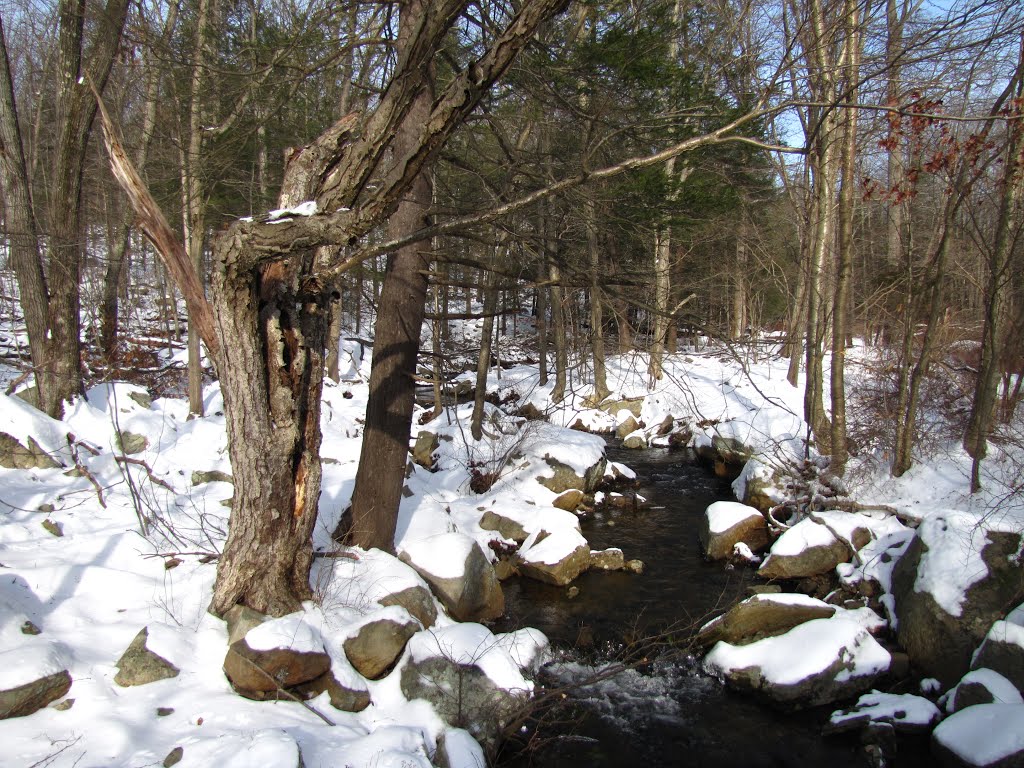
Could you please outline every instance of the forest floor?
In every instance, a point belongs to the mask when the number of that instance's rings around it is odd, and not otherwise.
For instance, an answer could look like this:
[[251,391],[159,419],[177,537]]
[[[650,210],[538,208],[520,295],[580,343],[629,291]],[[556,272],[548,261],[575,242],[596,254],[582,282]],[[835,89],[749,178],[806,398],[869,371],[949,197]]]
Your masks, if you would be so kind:
[[[206,389],[206,417],[189,420],[184,399],[157,396],[132,383],[107,383],[94,386],[57,421],[48,419],[16,398],[0,395],[0,430],[26,445],[30,437],[62,467],[0,470],[0,691],[66,668],[74,682],[65,697],[29,716],[0,720],[0,764],[24,766],[170,766],[177,751],[181,766],[296,765],[314,766],[429,766],[444,735],[451,766],[480,765],[484,754],[462,730],[447,727],[430,705],[403,695],[398,680],[403,662],[383,679],[366,683],[372,704],[358,714],[333,710],[324,695],[308,703],[251,701],[234,694],[221,669],[227,643],[224,623],[206,612],[229,517],[230,484],[222,401],[216,383]],[[650,388],[642,353],[611,358],[608,382],[616,399],[644,398],[641,422],[658,426],[672,415],[676,431],[689,430],[695,448],[731,437],[751,449],[762,465],[745,474],[784,475],[806,457],[801,391],[785,382],[785,361],[752,346],[684,351],[667,359],[665,377]],[[959,446],[946,400],[929,409],[918,464],[900,479],[889,478],[886,448],[888,424],[877,406],[873,352],[859,347],[851,357],[851,386],[865,393],[855,406],[859,453],[846,477],[847,497],[892,508],[908,520],[951,511],[1003,528],[1024,529],[1021,483],[1024,454],[1008,439],[993,447],[979,494],[969,494],[970,461]],[[480,505],[469,487],[475,469],[488,461],[499,479],[487,492],[487,503],[509,508],[551,503],[500,445],[472,446],[466,426],[464,458],[435,473],[416,471],[399,530],[409,537],[444,525],[477,540],[486,552],[495,535],[458,513]],[[323,488],[314,545],[324,552],[334,547],[329,537],[352,492],[366,402],[369,359],[347,342],[343,381],[327,386],[324,397]],[[530,402],[555,425],[614,430],[623,416],[585,407],[593,384],[582,367],[572,370],[569,398],[554,404],[533,365],[492,371],[488,389],[518,408]],[[324,638],[351,622],[363,600],[392,567],[352,569],[331,559],[318,561],[312,578]],[[180,670],[174,678],[128,689],[115,684],[118,658],[144,626],[158,652]],[[521,437],[574,448],[570,432],[540,430]],[[162,351],[153,353],[152,369],[167,378],[176,361]],[[502,685],[530,685],[509,666]],[[965,589],[963,571],[951,562],[948,576]],[[4,366],[5,381],[17,379],[16,367]],[[668,440],[647,428],[651,443]],[[29,621],[41,634],[24,634]],[[530,449],[542,456],[548,443]],[[442,617],[441,630],[456,623]]]

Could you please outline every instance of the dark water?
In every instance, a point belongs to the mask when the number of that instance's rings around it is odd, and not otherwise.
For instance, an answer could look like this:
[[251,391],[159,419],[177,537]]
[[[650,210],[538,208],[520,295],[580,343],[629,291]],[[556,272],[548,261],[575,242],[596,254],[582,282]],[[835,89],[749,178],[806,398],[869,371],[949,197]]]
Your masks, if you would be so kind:
[[[542,680],[548,690],[560,690],[551,706],[540,707],[537,716],[502,750],[501,764],[512,766],[597,766],[610,768],[675,766],[813,768],[842,768],[868,765],[857,736],[823,737],[819,730],[833,708],[786,714],[747,697],[736,695],[700,671],[698,660],[688,654],[685,640],[692,630],[743,597],[752,578],[751,569],[729,570],[703,561],[696,533],[697,520],[711,502],[732,498],[727,484],[717,479],[685,453],[654,449],[641,452],[610,448],[608,458],[628,464],[639,475],[639,489],[649,505],[638,510],[599,513],[582,522],[583,532],[595,550],[618,545],[628,558],[640,558],[647,564],[643,574],[588,572],[575,582],[580,594],[570,599],[567,588],[556,588],[519,578],[504,583],[509,626],[535,626],[546,633],[563,658],[545,669]],[[906,743],[892,765],[918,766],[922,745]],[[626,661],[629,669],[588,684],[617,661]]]

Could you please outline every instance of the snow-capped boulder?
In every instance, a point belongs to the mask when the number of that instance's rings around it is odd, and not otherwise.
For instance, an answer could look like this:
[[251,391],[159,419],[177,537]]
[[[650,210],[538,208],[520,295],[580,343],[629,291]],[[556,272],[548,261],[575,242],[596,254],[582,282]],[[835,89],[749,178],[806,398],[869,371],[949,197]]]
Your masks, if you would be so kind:
[[732,483],[733,495],[744,504],[755,508],[766,514],[771,508],[781,503],[788,495],[783,487],[783,482],[774,469],[756,458],[751,458],[744,465],[739,475]]
[[627,449],[636,450],[646,449],[649,446],[647,433],[641,428],[627,434],[623,441],[622,446]]
[[21,398],[0,393],[0,447],[0,467],[16,469],[42,469],[59,467],[66,463],[70,455],[66,439],[67,432],[66,425],[46,415]]
[[556,497],[552,502],[552,506],[563,511],[573,512],[586,502],[587,496],[581,491],[577,489],[569,489]]
[[802,624],[817,619],[827,619],[835,615],[837,608],[820,600],[800,594],[787,594],[763,594],[755,595],[735,605],[724,614],[705,624],[696,635],[695,640],[702,647],[708,647],[721,641],[734,645],[744,645],[769,637],[781,635]]
[[333,668],[323,675],[313,680],[295,687],[296,693],[307,698],[313,698],[326,692],[332,706],[340,711],[351,712],[359,712],[367,708],[372,701],[367,687],[358,674],[344,675],[344,682],[340,681]]
[[[481,530],[496,531],[502,538],[514,541],[518,544],[522,544],[528,536],[527,532],[519,521],[513,519],[507,515],[503,515],[492,510],[486,510],[479,522]],[[571,490],[565,493],[572,493]]]
[[765,579],[793,579],[810,577],[830,572],[839,564],[849,561],[851,554],[849,546],[835,535],[828,527],[808,518],[799,522],[780,536],[773,545],[768,556],[757,571]]
[[418,434],[411,451],[413,461],[424,468],[432,470],[435,466],[436,460],[436,452],[439,447],[439,438],[435,433],[425,430],[421,430]]
[[784,634],[741,646],[718,642],[704,659],[704,669],[723,678],[730,687],[759,694],[794,708],[820,705],[841,700],[871,688],[876,680],[890,668],[891,656],[860,624],[841,618],[811,620],[796,627]]
[[437,608],[431,592],[424,586],[415,585],[398,591],[389,593],[381,597],[377,601],[382,607],[399,606],[403,608],[420,623],[425,630],[433,626],[437,618]]
[[603,454],[598,461],[585,469],[581,475],[571,466],[549,456],[545,456],[544,460],[552,472],[550,476],[538,476],[538,482],[556,494],[560,494],[571,489],[576,489],[586,493],[593,493],[603,479],[606,462]]
[[12,626],[7,626],[3,636],[6,641],[14,640],[12,646],[0,651],[0,720],[15,717],[27,716],[46,706],[67,693],[73,683],[62,655],[52,642],[34,635],[27,636],[19,641]]
[[431,703],[445,722],[452,726],[468,729],[477,739],[486,744],[493,741],[507,723],[528,701],[533,685],[523,675],[523,670],[533,663],[533,655],[519,653],[517,638],[511,643],[502,642],[504,636],[496,636],[480,624],[464,623],[419,633],[410,640],[400,679],[401,692],[409,699],[423,699]]
[[573,528],[564,526],[557,529],[552,533],[543,530],[531,535],[517,553],[516,559],[518,567],[522,575],[547,583],[562,586],[568,584],[591,566],[591,556],[589,544],[579,531]]
[[501,586],[493,567],[475,540],[460,532],[438,534],[413,541],[403,541],[400,559],[412,566],[429,585],[451,616],[458,621],[480,621],[498,618],[504,613],[504,597]]
[[1018,531],[985,529],[973,515],[950,513],[934,513],[921,523],[910,545],[893,570],[893,595],[899,643],[908,651],[913,663],[927,675],[939,679],[945,686],[952,686],[968,671],[973,653],[995,622],[1002,617],[1007,605],[1019,601],[1021,586],[1024,581],[1024,564],[1018,556],[1024,535]]
[[153,625],[154,639],[150,640],[150,627],[145,627],[138,633],[117,662],[118,672],[113,680],[122,687],[137,686],[175,677],[179,674],[179,668],[155,649],[161,646],[158,638],[162,635],[170,635],[164,625]]
[[420,623],[399,606],[375,613],[370,620],[364,623],[350,636],[343,643],[345,654],[352,666],[364,677],[371,680],[379,679],[387,670],[391,668],[402,653],[408,640],[421,629]]
[[873,691],[861,696],[853,707],[837,711],[832,713],[824,729],[824,733],[837,733],[860,729],[871,725],[884,724],[899,732],[916,734],[925,733],[943,717],[938,707],[927,698],[910,694],[893,694]]
[[719,560],[731,557],[736,544],[742,542],[755,552],[764,549],[769,543],[767,524],[764,517],[757,509],[737,502],[720,501],[712,504],[707,508],[699,523],[698,534],[706,558],[710,560]]
[[931,744],[933,753],[941,765],[953,767],[1019,768],[1024,765],[1024,704],[1001,704],[993,703],[968,707],[950,716],[937,726],[933,732]]
[[990,669],[980,668],[967,673],[945,698],[945,705],[948,712],[953,713],[971,706],[992,703],[1019,704],[1024,703],[1021,693],[1006,677]]
[[236,690],[244,696],[257,699],[274,698],[279,688],[290,688],[317,679],[331,669],[331,659],[324,649],[322,638],[312,625],[304,621],[304,615],[301,611],[280,618],[267,620],[248,630],[242,638],[231,643],[223,664],[224,672]]
[[616,416],[618,422],[616,427],[615,434],[617,438],[624,439],[632,433],[640,429],[640,424],[634,416],[628,411],[623,408]]
[[1024,626],[1003,620],[994,623],[972,659],[971,669],[987,668],[996,671],[1012,682],[1019,691],[1024,691]]

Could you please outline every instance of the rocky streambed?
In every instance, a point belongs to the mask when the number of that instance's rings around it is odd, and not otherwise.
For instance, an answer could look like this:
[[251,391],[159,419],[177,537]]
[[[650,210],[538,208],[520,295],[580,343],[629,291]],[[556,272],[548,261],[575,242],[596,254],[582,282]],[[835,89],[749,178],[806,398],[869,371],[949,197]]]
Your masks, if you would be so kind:
[[[826,737],[821,734],[834,707],[818,706],[792,713],[726,687],[702,668],[701,647],[689,638],[713,615],[749,596],[749,590],[759,583],[752,568],[705,561],[697,533],[708,505],[731,497],[730,485],[695,462],[692,454],[682,450],[609,448],[609,459],[629,464],[638,474],[637,492],[646,502],[597,512],[582,520],[582,531],[594,549],[617,546],[646,562],[643,575],[589,571],[566,589],[519,578],[504,582],[509,624],[536,626],[550,636],[562,659],[548,666],[541,677],[548,691],[561,690],[554,706],[540,708],[538,717],[507,745],[504,754],[509,765],[566,765],[631,766],[646,763],[662,766],[750,766],[865,765],[869,756],[856,731]],[[888,748],[902,766],[931,765],[926,738],[904,737]]]

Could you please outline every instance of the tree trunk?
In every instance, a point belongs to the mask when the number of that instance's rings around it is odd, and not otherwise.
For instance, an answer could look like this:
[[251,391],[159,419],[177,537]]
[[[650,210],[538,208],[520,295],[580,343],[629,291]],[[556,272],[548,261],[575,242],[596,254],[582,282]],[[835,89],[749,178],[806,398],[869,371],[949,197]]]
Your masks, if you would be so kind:
[[605,399],[610,393],[607,383],[604,332],[603,299],[599,276],[601,267],[594,200],[588,199],[584,205],[590,274],[590,310],[591,342],[594,370],[594,389],[593,398],[595,405]]
[[994,242],[988,260],[988,279],[986,288],[980,365],[970,414],[963,442],[964,448],[972,458],[971,492],[980,491],[980,464],[987,454],[987,440],[991,432],[1001,370],[1001,353],[1005,343],[1009,297],[1012,279],[1012,261],[1014,238],[1022,195],[1021,154],[1024,149],[1024,131],[1020,124],[1022,97],[1024,93],[1024,35],[1022,35],[1017,72],[1017,120],[1008,121],[1009,140],[1005,155],[1004,175]]
[[555,383],[551,396],[554,403],[559,403],[564,399],[567,385],[568,353],[568,346],[563,295],[563,290],[560,282],[561,274],[557,265],[553,262],[548,267],[549,277],[551,281],[550,294],[553,342],[555,361]]
[[21,303],[27,326],[32,364],[36,374],[37,388],[41,390],[45,385],[42,378],[46,357],[46,340],[48,291],[42,265],[38,227],[32,203],[28,176],[2,17],[0,17],[0,175],[0,191],[3,195],[5,222],[9,238],[10,260],[17,279]]
[[649,386],[652,390],[655,384],[663,375],[663,355],[668,322],[670,287],[670,262],[671,236],[669,227],[659,227],[655,230],[654,243],[654,301],[652,310],[653,318],[652,336],[649,351]]
[[[845,360],[848,330],[848,313],[854,242],[853,234],[854,220],[857,129],[857,109],[846,109],[843,116],[841,158],[841,183],[838,213],[838,236],[836,266],[836,282],[834,291],[830,382],[831,402],[831,471],[841,477],[844,473],[849,457],[847,439],[845,385]],[[850,102],[857,102],[860,56],[860,31],[858,0],[846,0],[845,7],[846,38],[844,48],[844,63],[845,91]]]
[[[212,57],[209,49],[211,17],[213,13],[211,6],[215,0],[199,0],[197,15],[191,77],[187,144],[183,141],[180,156],[180,169],[183,199],[182,204],[183,228],[186,250],[197,274],[203,276],[203,255],[206,231],[206,192],[203,178],[204,138],[206,132],[205,105],[207,77],[206,73]],[[202,394],[203,378],[200,335],[190,312],[188,327],[188,394],[190,415],[202,416],[204,409]]]
[[[490,365],[495,323],[495,313],[498,302],[498,291],[496,287],[496,273],[488,272],[485,278],[486,282],[484,290],[483,315],[483,320],[474,394],[474,404],[471,420],[471,434],[474,440],[479,441],[484,437],[482,429],[487,382],[487,375]],[[500,263],[500,258],[495,262]]]
[[[358,546],[392,551],[406,464],[415,397],[415,374],[425,310],[430,261],[429,244],[415,243],[400,249],[389,258],[379,300],[365,426],[351,509],[352,520],[351,541]],[[429,224],[428,212],[433,198],[433,183],[429,172],[420,172],[389,222],[389,235],[394,238],[410,235]],[[427,84],[416,95],[394,139],[395,156],[401,157],[415,147],[421,127],[429,120],[433,99],[432,74],[427,74]],[[411,0],[402,10],[400,20],[399,51],[406,45],[416,19],[424,13],[425,0]]]
[[293,255],[289,260],[254,269],[246,266],[246,246],[238,239],[226,239],[217,244],[214,288],[217,330],[222,343],[218,367],[224,403],[235,492],[228,538],[218,565],[218,575],[211,610],[220,616],[238,602],[270,615],[281,615],[298,609],[302,600],[310,597],[309,573],[312,560],[312,531],[317,518],[321,476],[320,447],[320,414],[329,313],[329,294],[318,281],[307,279],[315,256],[313,248]]

